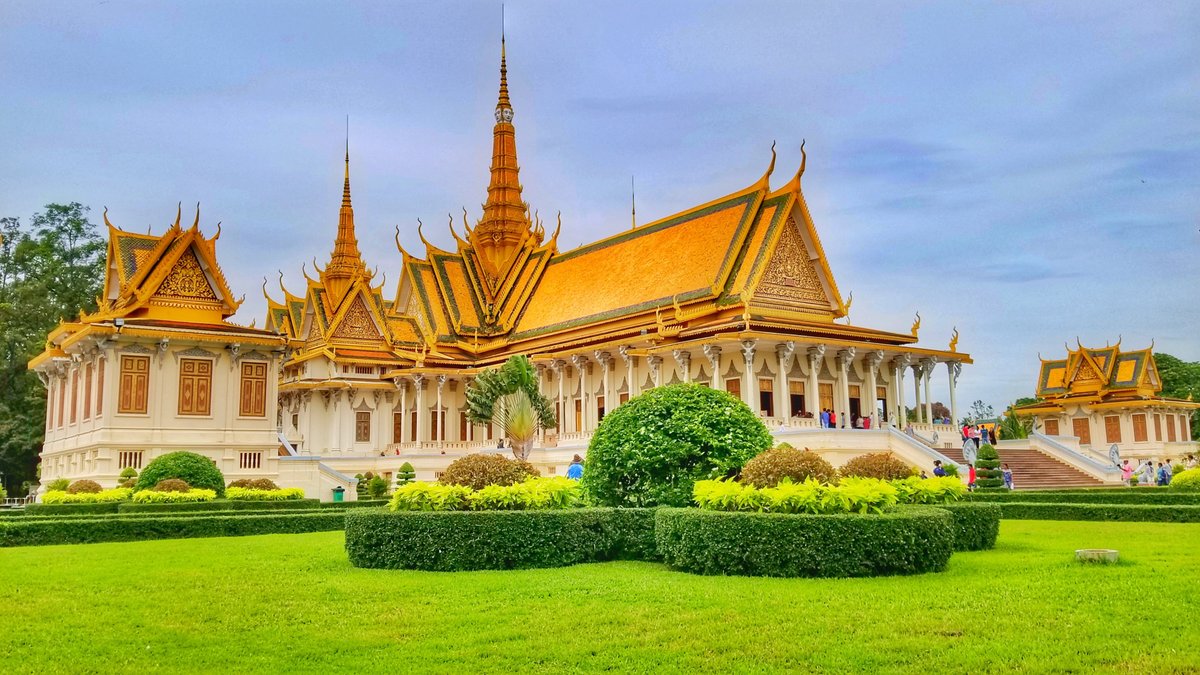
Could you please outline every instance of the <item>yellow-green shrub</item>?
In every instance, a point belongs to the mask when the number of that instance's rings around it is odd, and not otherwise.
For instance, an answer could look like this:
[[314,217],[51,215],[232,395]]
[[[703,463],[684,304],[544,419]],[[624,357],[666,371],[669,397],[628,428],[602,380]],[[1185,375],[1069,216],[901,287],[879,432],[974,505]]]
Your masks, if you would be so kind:
[[216,499],[216,491],[207,489],[192,489],[185,492],[158,492],[150,490],[143,490],[134,494],[131,500],[135,503],[173,503],[196,502],[207,502]]
[[968,493],[967,489],[960,479],[953,477],[934,477],[924,479],[913,477],[892,481],[891,484],[898,489],[900,503],[907,504],[943,504],[957,501],[965,497]]
[[1172,479],[1169,485],[1170,488],[1183,491],[1200,491],[1200,468],[1183,471],[1173,475]]
[[467,510],[480,511],[503,510],[565,509],[582,506],[583,502],[582,492],[578,482],[563,477],[533,478],[511,485],[487,485],[476,491],[466,486],[419,482],[414,482],[398,487],[389,505],[391,511],[452,511]]
[[291,488],[267,490],[250,488],[230,487],[226,491],[226,499],[231,500],[266,501],[280,501],[305,499],[305,491],[300,488]]
[[785,479],[773,488],[758,488],[724,480],[697,481],[693,490],[694,502],[703,509],[722,511],[755,511],[759,512],[828,514],[847,513],[878,513],[898,503],[898,490],[885,481],[850,477],[837,485],[825,485],[811,479],[798,484]]
[[70,493],[63,491],[51,491],[44,494],[41,500],[43,504],[71,504],[120,502],[129,500],[132,494],[132,488],[116,488],[92,493]]
[[420,481],[401,486],[394,493],[387,508],[393,511],[450,511],[467,510],[472,489],[466,486],[424,482]]

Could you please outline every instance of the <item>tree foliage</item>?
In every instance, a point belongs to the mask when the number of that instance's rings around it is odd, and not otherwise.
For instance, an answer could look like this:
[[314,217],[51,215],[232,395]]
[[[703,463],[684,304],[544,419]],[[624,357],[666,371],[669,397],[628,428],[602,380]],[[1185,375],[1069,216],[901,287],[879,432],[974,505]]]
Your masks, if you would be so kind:
[[82,312],[95,311],[95,299],[103,282],[105,245],[96,228],[87,218],[88,207],[73,202],[69,204],[49,204],[25,226],[15,217],[0,218],[0,472],[11,487],[35,478],[37,458],[44,436],[46,393],[38,377],[26,368],[27,361],[42,351],[47,334],[61,319],[72,320]]
[[511,356],[502,366],[485,370],[479,374],[467,389],[467,415],[472,422],[478,424],[494,423],[504,430],[504,436],[511,442],[513,455],[518,461],[526,461],[538,431],[555,425],[556,421],[552,403],[540,393],[536,371],[528,358],[522,355]]
[[995,417],[994,407],[981,400],[977,400],[972,403],[969,414],[969,418],[977,423],[981,421],[991,419]]
[[[1154,356],[1162,382],[1162,395],[1168,397],[1186,399],[1190,397],[1194,400],[1200,401],[1200,362],[1187,362],[1168,354],[1155,352]],[[1192,412],[1191,422],[1192,440],[1200,440],[1200,409]]]

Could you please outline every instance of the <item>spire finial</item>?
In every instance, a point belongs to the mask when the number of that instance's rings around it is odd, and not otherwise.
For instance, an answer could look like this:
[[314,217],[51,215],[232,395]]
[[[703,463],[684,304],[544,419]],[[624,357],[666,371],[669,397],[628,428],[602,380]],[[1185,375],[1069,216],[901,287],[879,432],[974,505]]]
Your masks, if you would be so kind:
[[349,153],[348,148],[349,126],[349,117],[347,114],[346,119],[345,155],[344,184],[342,207],[351,207],[350,177],[349,168]]
[[635,180],[635,176],[631,175],[631,205],[632,229],[636,229],[636,199]]
[[507,83],[506,52],[505,36],[503,16],[503,4],[502,6],[502,28],[501,51],[500,78],[500,85],[498,101],[495,116],[497,123],[504,122],[511,122],[513,114]]

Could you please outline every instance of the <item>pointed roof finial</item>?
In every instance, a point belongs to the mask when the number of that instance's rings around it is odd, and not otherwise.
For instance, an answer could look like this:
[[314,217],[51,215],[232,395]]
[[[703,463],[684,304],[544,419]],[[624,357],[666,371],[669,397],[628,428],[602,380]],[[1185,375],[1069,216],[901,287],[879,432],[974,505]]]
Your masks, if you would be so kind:
[[631,177],[631,205],[632,229],[636,229],[636,201],[635,178],[632,174]]
[[[504,27],[504,8],[502,4],[502,28],[501,51],[500,78],[500,85],[498,101],[496,109],[496,118],[498,123],[502,117],[508,117],[503,121],[511,121],[512,117],[512,108],[508,90],[507,79],[505,34]],[[503,110],[508,110],[507,115],[501,114]]]
[[349,174],[349,154],[348,147],[349,125],[349,117],[347,114],[346,119],[345,161],[344,183],[342,207],[351,207],[350,177]]

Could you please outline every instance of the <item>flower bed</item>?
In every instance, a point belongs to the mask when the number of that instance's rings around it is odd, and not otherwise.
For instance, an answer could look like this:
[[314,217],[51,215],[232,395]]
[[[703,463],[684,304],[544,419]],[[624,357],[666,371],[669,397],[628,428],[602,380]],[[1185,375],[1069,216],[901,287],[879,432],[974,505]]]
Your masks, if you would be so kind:
[[797,577],[842,577],[924,573],[944,570],[955,545],[954,519],[945,509],[916,506],[881,514],[818,515],[712,511],[701,509],[660,509],[655,517],[656,547],[664,562],[676,569],[701,574]]
[[654,559],[654,509],[577,508],[556,510],[485,511],[397,511],[357,509],[346,512],[346,547],[351,564],[358,567],[444,571],[553,567],[613,559]]
[[564,509],[582,506],[583,496],[578,482],[562,477],[551,478],[531,478],[519,483],[504,485],[493,484],[477,489],[462,485],[421,482],[414,482],[397,488],[388,505],[391,511],[432,511]]

